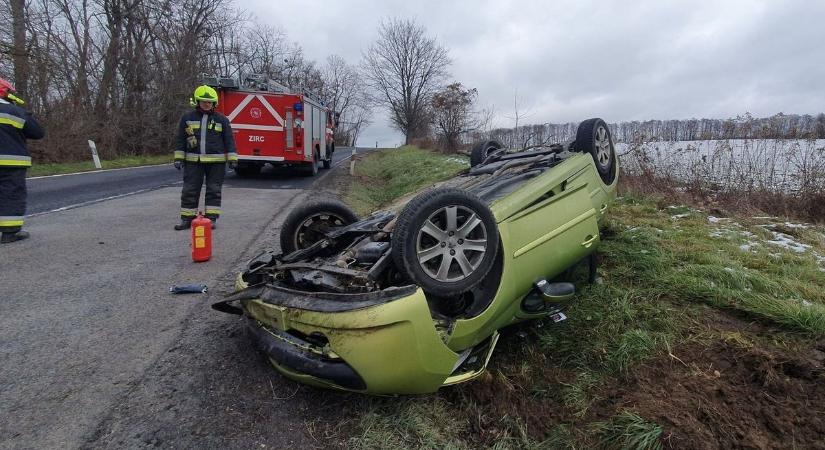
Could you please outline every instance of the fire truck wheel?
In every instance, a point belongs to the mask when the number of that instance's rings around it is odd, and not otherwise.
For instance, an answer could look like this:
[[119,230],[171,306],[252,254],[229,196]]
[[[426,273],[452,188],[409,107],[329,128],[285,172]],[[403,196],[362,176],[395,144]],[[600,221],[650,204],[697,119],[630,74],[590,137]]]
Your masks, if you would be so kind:
[[322,160],[323,164],[323,169],[330,169],[332,164],[332,153],[334,150],[334,146],[327,144],[326,147],[326,153],[327,159]]
[[324,238],[324,234],[334,228],[344,226],[358,221],[357,215],[345,204],[336,200],[318,200],[296,207],[287,215],[281,228],[280,237],[281,250],[285,255],[300,249],[307,248],[319,240]]
[[256,165],[238,165],[234,170],[237,176],[242,177],[249,177],[257,175],[260,173],[260,167]]
[[304,176],[311,177],[317,175],[318,171],[318,167],[317,158],[313,158],[312,162],[308,164],[305,164],[303,174]]

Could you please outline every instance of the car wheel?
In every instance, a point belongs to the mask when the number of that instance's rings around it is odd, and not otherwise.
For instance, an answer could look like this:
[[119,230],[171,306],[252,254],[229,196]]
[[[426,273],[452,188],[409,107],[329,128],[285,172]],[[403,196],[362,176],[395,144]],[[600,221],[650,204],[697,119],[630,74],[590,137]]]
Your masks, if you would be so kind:
[[485,203],[473,194],[457,188],[441,188],[422,193],[411,200],[400,213],[392,237],[392,253],[395,264],[410,280],[421,287],[425,292],[438,296],[453,296],[468,291],[487,275],[493,265],[498,249],[499,237],[494,216]]
[[472,148],[470,162],[471,167],[481,164],[489,155],[493,151],[502,149],[503,145],[493,139],[488,141],[483,141],[478,143]]
[[308,203],[294,208],[287,216],[281,228],[280,239],[281,249],[284,254],[288,254],[300,249],[306,248],[324,238],[324,233],[334,228],[344,226],[358,221],[358,217],[348,206],[341,202],[332,200],[322,200]]
[[591,154],[600,175],[605,184],[612,184],[615,178],[616,158],[614,146],[609,128],[605,121],[599,118],[593,118],[581,122],[577,130],[576,141],[576,147],[579,151]]

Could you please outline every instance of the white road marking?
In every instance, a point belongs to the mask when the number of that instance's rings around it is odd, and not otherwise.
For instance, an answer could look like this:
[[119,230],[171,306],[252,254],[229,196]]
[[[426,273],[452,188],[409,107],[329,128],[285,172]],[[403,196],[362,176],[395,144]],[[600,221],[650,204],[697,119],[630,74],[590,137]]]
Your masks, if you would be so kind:
[[[124,197],[158,189],[160,187],[155,187],[151,188],[148,188],[108,197],[88,201],[66,206],[51,210],[36,213],[24,216],[27,218],[35,217],[52,213],[65,211],[105,201]],[[180,184],[183,182],[183,181],[172,183],[163,187]]]
[[68,176],[75,175],[80,175],[97,173],[106,172],[117,171],[130,170],[151,167],[158,167],[162,166],[171,165],[171,163],[165,163],[161,164],[129,167],[122,168],[108,169],[88,171],[71,173],[60,174],[44,176],[26,177],[27,180],[31,180],[47,178]]
[[[60,212],[85,206],[105,201],[142,193],[158,189],[162,187],[172,186],[182,184],[182,181],[176,182],[160,186],[138,190],[113,196],[88,201],[70,205],[47,211],[40,212],[24,216],[27,218],[35,217],[53,213]],[[130,167],[132,168],[110,169],[97,171],[55,175],[50,176],[36,177],[37,178],[45,178],[57,176],[72,175],[76,175],[86,173],[90,173],[139,168],[140,167]],[[350,159],[351,155],[349,155],[332,165],[336,167]],[[289,189],[292,187],[288,185],[282,185],[281,189]],[[154,166],[139,166],[142,167],[155,167],[161,165],[156,165]],[[324,176],[329,173],[328,171]]]

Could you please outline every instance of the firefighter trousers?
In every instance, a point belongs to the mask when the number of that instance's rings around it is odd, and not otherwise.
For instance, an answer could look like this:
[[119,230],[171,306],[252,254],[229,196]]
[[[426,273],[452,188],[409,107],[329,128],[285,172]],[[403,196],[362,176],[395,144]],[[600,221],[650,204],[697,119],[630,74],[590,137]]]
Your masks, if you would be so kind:
[[181,196],[181,219],[191,221],[197,214],[201,188],[205,181],[206,186],[204,215],[214,221],[220,216],[222,185],[225,177],[226,163],[214,163],[184,162],[183,173],[183,186]]
[[0,167],[0,232],[7,233],[13,233],[19,231],[22,227],[26,210],[27,189],[26,188],[26,172],[27,168],[8,168]]

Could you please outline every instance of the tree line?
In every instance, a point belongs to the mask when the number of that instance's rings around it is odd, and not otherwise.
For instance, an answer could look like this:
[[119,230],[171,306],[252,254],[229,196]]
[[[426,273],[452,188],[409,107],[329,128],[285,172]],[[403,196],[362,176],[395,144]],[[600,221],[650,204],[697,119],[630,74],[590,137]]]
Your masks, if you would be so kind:
[[[226,0],[13,0],[0,4],[0,12],[12,18],[12,26],[0,28],[0,76],[14,80],[20,94],[48,131],[48,138],[31,146],[36,163],[84,159],[88,154],[87,139],[96,141],[104,157],[165,153],[172,149],[176,121],[189,106],[188,98],[203,74],[240,78],[254,73],[296,89],[313,91],[341,115],[335,138],[338,145],[353,145],[378,107],[388,112],[391,125],[405,136],[405,143],[421,143],[451,152],[480,139],[496,139],[511,147],[528,147],[574,139],[577,123],[522,125],[526,116],[515,101],[514,127],[491,128],[493,110],[477,107],[478,91],[451,78],[449,49],[428,34],[427,30],[412,19],[387,19],[378,26],[376,40],[366,47],[360,60],[352,63],[332,53],[321,64],[306,57],[300,44],[291,41],[282,29],[255,21],[254,17]],[[825,137],[825,116],[778,115],[757,119],[748,114],[732,119],[654,120],[611,124],[616,141]]]
[[36,162],[63,161],[84,158],[88,155],[87,139],[95,140],[105,157],[169,152],[172,148],[176,121],[189,107],[189,96],[204,74],[238,78],[250,74],[259,74],[291,87],[315,91],[342,115],[337,138],[342,142],[352,142],[370,120],[371,110],[361,69],[332,54],[321,65],[307,58],[299,44],[291,42],[283,30],[254,20],[251,14],[232,6],[229,0],[12,0],[0,4],[0,13],[12,18],[12,26],[0,28],[0,76],[13,80],[19,92],[47,130],[48,138],[31,146]]
[[[754,118],[751,114],[747,113],[735,118],[719,119],[654,120],[617,122],[609,124],[614,140],[618,142],[676,141],[749,139],[825,139],[825,114],[812,115],[778,114],[764,118]],[[565,142],[575,139],[578,123],[547,123],[526,125],[510,128],[495,128],[489,131],[479,130],[468,134],[465,139],[466,143],[488,139],[494,139],[512,148],[524,148],[554,142]]]

